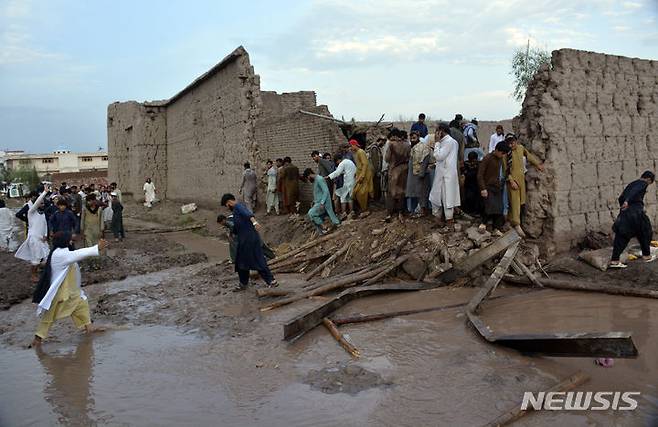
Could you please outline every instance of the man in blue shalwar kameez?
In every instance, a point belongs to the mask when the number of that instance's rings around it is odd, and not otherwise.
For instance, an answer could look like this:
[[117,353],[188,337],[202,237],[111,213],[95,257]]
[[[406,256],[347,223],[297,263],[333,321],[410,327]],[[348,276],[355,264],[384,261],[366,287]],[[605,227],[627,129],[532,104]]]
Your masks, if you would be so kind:
[[240,283],[236,290],[243,290],[247,287],[251,270],[257,271],[268,286],[273,287],[278,285],[267,265],[267,263],[262,249],[262,243],[259,234],[256,232],[261,228],[259,223],[256,220],[253,213],[242,203],[237,203],[234,195],[227,193],[222,196],[221,201],[221,206],[226,207],[233,212],[234,228],[237,240],[237,248],[235,260],[235,269],[238,274]]
[[331,196],[329,189],[324,177],[317,178],[316,172],[309,168],[307,168],[303,173],[304,178],[313,184],[313,190],[314,198],[313,205],[309,210],[307,215],[317,229],[320,235],[328,233],[322,228],[322,226],[325,217],[328,216],[334,226],[340,225],[340,221],[335,214],[333,210]]

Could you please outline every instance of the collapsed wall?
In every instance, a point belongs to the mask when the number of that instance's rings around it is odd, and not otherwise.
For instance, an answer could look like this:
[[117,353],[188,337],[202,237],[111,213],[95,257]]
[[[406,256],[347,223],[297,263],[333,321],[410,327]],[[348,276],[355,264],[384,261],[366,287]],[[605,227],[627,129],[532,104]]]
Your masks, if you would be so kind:
[[[528,87],[518,125],[522,143],[546,161],[547,173],[539,174],[531,168],[528,174],[527,218],[524,226],[533,237],[539,237],[554,251],[564,250],[574,246],[589,231],[602,231],[608,233],[619,210],[617,198],[626,185],[639,177],[644,170],[656,170],[658,152],[658,62],[568,49],[553,51],[551,66],[543,66]],[[651,186],[645,198],[646,210],[653,223],[658,223],[656,187]]]
[[[323,149],[333,152],[345,140],[337,125],[331,121],[300,114],[300,109],[330,115],[326,106],[316,106],[316,95],[312,90],[280,94],[260,90],[260,80],[250,63],[248,54],[243,47],[239,47],[217,64],[167,101],[139,103],[133,101],[110,104],[108,108],[108,139],[109,177],[138,200],[143,199],[142,188],[145,177],[152,177],[159,191],[159,196],[179,202],[194,202],[203,206],[216,206],[218,197],[227,191],[237,195],[242,178],[243,163],[250,162],[260,176],[266,159],[289,156],[302,168],[310,165],[310,150]],[[302,191],[308,200],[309,191]]]

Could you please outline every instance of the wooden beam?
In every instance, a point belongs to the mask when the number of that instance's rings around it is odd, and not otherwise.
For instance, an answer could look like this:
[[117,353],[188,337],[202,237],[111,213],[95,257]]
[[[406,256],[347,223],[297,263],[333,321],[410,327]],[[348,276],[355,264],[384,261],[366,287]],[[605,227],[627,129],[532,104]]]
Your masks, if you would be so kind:
[[[542,279],[541,282],[544,287],[565,290],[592,292],[604,293],[614,295],[619,295],[646,298],[658,298],[658,290],[654,290],[641,288],[636,288],[583,281],[568,280],[548,279]],[[528,278],[507,275],[502,279],[506,282],[512,284],[531,285],[532,283]]]
[[311,116],[319,118],[336,122],[343,124],[346,124],[346,122],[342,120],[334,118],[335,117],[327,116],[323,115],[306,111],[302,110],[299,110],[300,113]]
[[328,329],[331,334],[338,342],[351,356],[355,358],[359,358],[360,354],[359,350],[345,339],[336,326],[330,319],[324,317],[323,322],[324,326]]
[[388,292],[395,292],[414,291],[432,289],[442,285],[423,283],[395,283],[393,284],[381,284],[369,286],[365,286],[348,289],[330,300],[308,311],[297,316],[284,325],[284,340],[293,341],[299,338],[304,334],[322,323],[323,319],[336,310],[353,300],[362,297],[374,294]]
[[517,241],[508,247],[503,257],[483,286],[477,293],[469,303],[466,309],[471,312],[477,312],[479,306],[482,302],[497,286],[509,268],[518,250],[519,242]]

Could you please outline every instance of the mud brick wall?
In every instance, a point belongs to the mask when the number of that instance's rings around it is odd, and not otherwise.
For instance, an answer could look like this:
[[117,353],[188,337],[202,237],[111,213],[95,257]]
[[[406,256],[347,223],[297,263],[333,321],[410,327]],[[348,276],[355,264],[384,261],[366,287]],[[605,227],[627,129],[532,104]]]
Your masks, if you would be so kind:
[[260,91],[263,115],[267,117],[278,116],[283,116],[297,111],[301,109],[313,109],[316,105],[316,93],[312,91],[303,91],[288,93],[283,93],[279,94],[273,91]]
[[[302,115],[298,111],[302,109],[330,115],[326,106],[316,107],[316,95],[312,90],[280,94],[260,91],[260,81],[249,61],[249,54],[240,46],[220,62],[168,100],[142,103],[132,101],[112,104],[108,107],[108,150],[110,179],[117,181],[123,191],[136,195],[138,200],[143,199],[142,188],[145,177],[152,176],[161,197],[181,202],[194,202],[205,207],[216,207],[220,196],[227,191],[237,194],[241,182],[244,163],[248,161],[261,172],[267,158],[291,156],[301,169],[311,165],[310,151],[314,149],[333,151],[344,138],[334,122]],[[308,189],[303,188],[303,199],[310,200]]]
[[184,202],[196,202],[213,197],[213,202],[217,202],[216,197],[226,192],[235,192],[241,182],[244,161],[255,161],[256,149],[251,115],[253,110],[258,108],[254,94],[258,89],[248,58],[245,53],[227,64],[221,71],[171,102],[167,108],[167,198]]
[[166,116],[164,107],[158,106],[149,106],[132,101],[119,103],[113,103],[108,106],[108,178],[110,182],[117,182],[124,195],[133,197],[137,200],[143,200],[143,194],[142,187],[146,177],[151,177],[162,195],[166,192],[167,161],[166,132]]
[[[271,116],[258,121],[256,127],[256,140],[267,142],[262,145],[261,156],[263,163],[268,159],[274,160],[278,158],[291,157],[293,163],[299,168],[300,174],[307,168],[317,169],[317,166],[310,157],[310,153],[314,150],[325,152],[335,153],[340,145],[348,142],[335,122],[303,114],[297,111],[285,116]],[[312,185],[300,182],[300,199],[306,207],[312,199]],[[327,106],[307,107],[304,109],[314,113],[331,116]]]
[[[656,170],[658,155],[658,62],[568,49],[553,51],[551,67],[543,66],[529,86],[518,123],[522,143],[546,161],[547,173],[538,175],[533,169],[528,173],[527,232],[549,244],[549,251],[564,250],[574,246],[590,230],[609,232],[619,209],[617,198],[626,185],[637,178],[645,170]],[[647,213],[654,224],[658,223],[656,186],[651,186],[645,199]]]

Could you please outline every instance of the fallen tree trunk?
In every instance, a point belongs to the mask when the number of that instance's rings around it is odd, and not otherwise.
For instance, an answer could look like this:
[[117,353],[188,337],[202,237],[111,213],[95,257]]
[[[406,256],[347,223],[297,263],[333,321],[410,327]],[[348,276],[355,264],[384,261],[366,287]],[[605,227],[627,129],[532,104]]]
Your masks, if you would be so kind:
[[307,281],[314,277],[318,273],[322,271],[325,267],[329,265],[339,257],[344,254],[348,251],[351,245],[347,244],[340,249],[336,252],[326,260],[320,264],[314,269],[310,272],[309,272],[305,278]]
[[[652,290],[648,289],[624,287],[615,285],[610,285],[581,281],[549,279],[542,279],[541,283],[544,287],[565,290],[595,292],[610,294],[646,298],[658,298],[658,290]],[[528,278],[509,275],[504,275],[504,281],[511,284],[531,285],[532,283]]]
[[[579,371],[564,380],[550,388],[546,393],[557,392],[567,392],[572,390],[588,381],[589,377],[581,371]],[[506,425],[522,417],[532,410],[532,404],[526,410],[522,409],[521,405],[518,405],[504,413],[491,422],[485,425],[485,427],[497,427]]]
[[359,350],[346,340],[342,334],[339,331],[334,323],[329,318],[324,318],[323,323],[330,333],[351,356],[357,358],[360,356]]
[[270,265],[271,267],[300,253],[310,248],[318,245],[321,243],[328,241],[336,237],[341,234],[334,232],[321,237],[315,240],[309,242],[294,250],[288,252],[276,258],[272,261]]
[[260,311],[267,311],[276,308],[313,296],[319,295],[355,284],[373,277],[388,266],[384,266],[379,269],[356,275],[351,275],[323,286],[298,294],[292,296],[288,298],[276,301],[260,308]]

